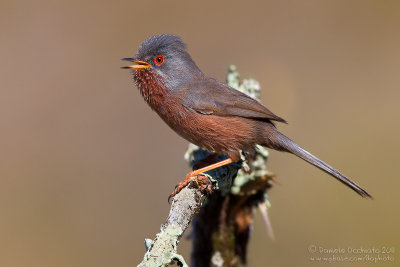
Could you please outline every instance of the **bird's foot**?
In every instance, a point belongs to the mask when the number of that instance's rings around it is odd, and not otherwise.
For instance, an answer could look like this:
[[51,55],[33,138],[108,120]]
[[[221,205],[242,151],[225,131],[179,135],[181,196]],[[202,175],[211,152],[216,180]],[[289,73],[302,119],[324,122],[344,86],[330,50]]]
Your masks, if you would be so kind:
[[192,177],[197,179],[200,174],[214,169],[235,162],[230,158],[218,162],[210,165],[193,171],[189,173],[183,181],[176,186],[174,192],[169,196],[168,201],[178,193],[192,181]]
[[213,191],[213,186],[212,182],[209,177],[203,174],[199,174],[196,178],[195,176],[194,179],[192,181],[199,190],[205,195],[210,195]]
[[195,186],[194,187],[199,189],[203,194],[207,195],[212,193],[212,183],[208,177],[206,175],[202,174],[192,175],[192,172],[188,174],[188,175],[183,181],[178,184],[168,198],[168,200],[169,204],[172,197],[173,197],[180,192],[180,191],[191,183]]
[[186,177],[186,178],[177,185],[175,187],[174,191],[169,195],[168,199],[168,203],[170,203],[170,199],[180,192],[180,191],[190,183],[193,177],[191,171]]

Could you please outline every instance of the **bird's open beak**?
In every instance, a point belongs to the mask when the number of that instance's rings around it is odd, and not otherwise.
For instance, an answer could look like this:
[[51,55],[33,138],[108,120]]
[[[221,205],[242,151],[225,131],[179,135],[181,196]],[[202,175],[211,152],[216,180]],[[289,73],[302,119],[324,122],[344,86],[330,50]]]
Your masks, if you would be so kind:
[[123,58],[120,60],[125,61],[129,61],[137,64],[136,65],[126,66],[120,68],[127,69],[141,69],[150,67],[151,65],[150,63],[131,58]]

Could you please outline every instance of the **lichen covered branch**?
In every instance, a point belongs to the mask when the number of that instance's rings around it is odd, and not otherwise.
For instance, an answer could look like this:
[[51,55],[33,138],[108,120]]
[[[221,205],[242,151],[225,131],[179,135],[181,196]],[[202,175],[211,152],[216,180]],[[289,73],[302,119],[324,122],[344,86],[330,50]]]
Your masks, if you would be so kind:
[[177,246],[180,238],[189,225],[195,213],[199,210],[205,199],[205,197],[201,191],[190,185],[182,190],[173,198],[169,216],[165,224],[161,226],[161,231],[157,235],[154,241],[147,239],[146,244],[147,251],[142,262],[138,265],[143,267],[158,266],[166,266],[176,259],[183,266],[187,266],[182,256],[177,254]]
[[[160,231],[154,240],[147,239],[145,243],[147,250],[142,262],[137,266],[146,267],[167,266],[174,261],[183,266],[187,266],[182,256],[177,253],[177,246],[180,238],[188,227],[194,216],[200,209],[207,197],[207,193],[197,186],[195,182],[192,182],[172,198],[170,212],[166,223],[162,225]],[[210,179],[212,190],[220,188],[223,192],[228,190],[232,187],[232,182],[240,167],[240,164],[232,164],[207,172],[206,176]],[[207,158],[210,154],[209,152],[197,149],[197,152],[193,152],[198,163],[203,159]],[[225,156],[219,156],[218,159]]]

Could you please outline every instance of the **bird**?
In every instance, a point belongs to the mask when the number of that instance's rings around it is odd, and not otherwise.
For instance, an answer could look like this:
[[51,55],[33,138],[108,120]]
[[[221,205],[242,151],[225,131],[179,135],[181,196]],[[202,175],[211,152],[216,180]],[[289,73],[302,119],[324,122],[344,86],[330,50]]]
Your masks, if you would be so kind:
[[304,149],[280,132],[276,128],[276,123],[287,123],[284,119],[274,114],[259,101],[203,73],[193,60],[187,50],[187,46],[179,36],[171,34],[160,34],[148,38],[139,47],[135,56],[121,59],[135,64],[120,68],[132,70],[133,80],[147,104],[157,113],[162,120],[180,136],[192,143],[216,154],[224,154],[229,155],[227,159],[193,171],[188,174],[171,195],[173,196],[189,183],[191,179],[205,172],[241,160],[241,153],[253,154],[257,144],[274,150],[291,153],[334,177],[364,198],[373,198],[369,193],[337,170]]

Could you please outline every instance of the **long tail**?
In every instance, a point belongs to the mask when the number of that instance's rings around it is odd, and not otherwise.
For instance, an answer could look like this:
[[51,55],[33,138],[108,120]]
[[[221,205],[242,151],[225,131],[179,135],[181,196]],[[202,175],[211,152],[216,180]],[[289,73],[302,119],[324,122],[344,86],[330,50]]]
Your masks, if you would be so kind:
[[331,175],[347,186],[349,187],[363,197],[372,199],[372,196],[362,188],[354,182],[329,165],[324,162],[311,154],[299,146],[287,137],[276,130],[275,131],[275,137],[272,143],[268,142],[268,146],[275,149],[292,153],[293,154]]

